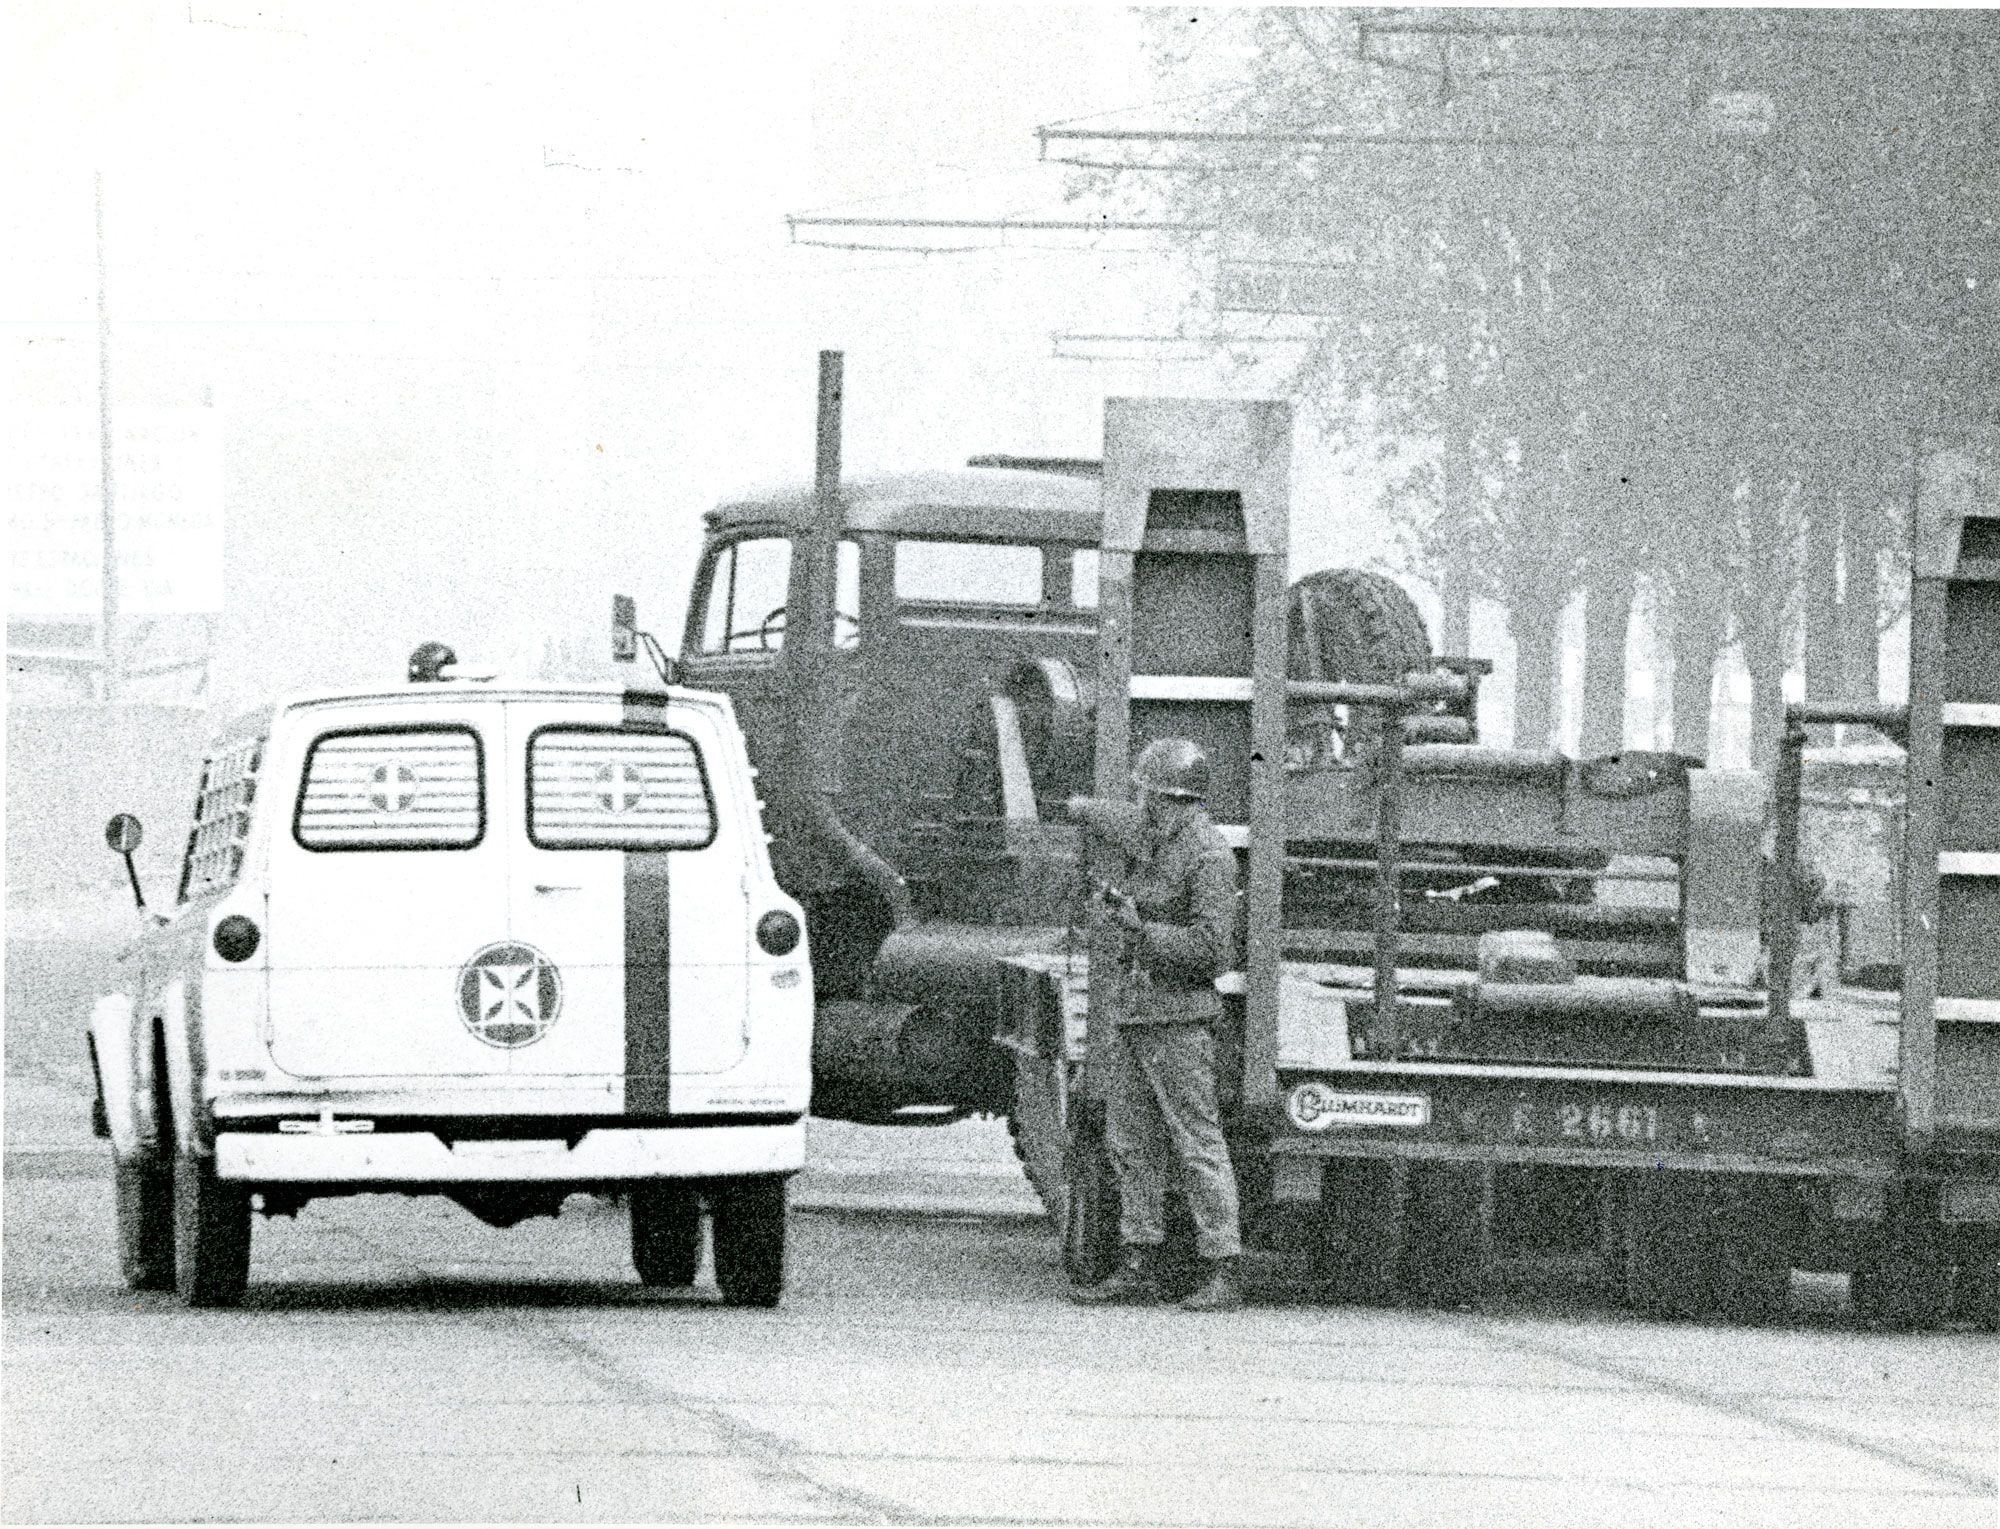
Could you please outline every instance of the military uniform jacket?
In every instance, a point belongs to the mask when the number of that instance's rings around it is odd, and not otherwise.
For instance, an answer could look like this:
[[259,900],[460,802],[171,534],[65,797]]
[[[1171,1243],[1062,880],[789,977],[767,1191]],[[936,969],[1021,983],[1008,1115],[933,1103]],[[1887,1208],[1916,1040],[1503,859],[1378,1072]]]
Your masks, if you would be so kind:
[[1126,866],[1121,889],[1132,897],[1145,924],[1127,942],[1133,979],[1124,1022],[1133,1024],[1208,1021],[1221,1016],[1221,1002],[1213,981],[1233,964],[1237,887],[1235,858],[1200,803],[1193,806],[1171,832],[1162,835],[1145,823],[1142,810],[1132,804],[1094,803],[1084,821],[1123,850]]

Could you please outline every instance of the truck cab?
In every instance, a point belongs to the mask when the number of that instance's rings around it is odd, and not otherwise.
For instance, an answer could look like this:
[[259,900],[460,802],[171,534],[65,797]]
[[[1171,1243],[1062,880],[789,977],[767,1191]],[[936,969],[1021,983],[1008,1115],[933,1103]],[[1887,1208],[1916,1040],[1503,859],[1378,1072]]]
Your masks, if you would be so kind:
[[[992,467],[855,476],[840,484],[841,529],[834,552],[833,611],[814,695],[801,697],[787,669],[788,617],[804,574],[794,553],[817,511],[809,484],[730,497],[710,513],[679,660],[690,683],[731,696],[754,760],[765,773],[778,876],[806,906],[823,1001],[861,998],[876,951],[896,920],[893,897],[830,844],[825,827],[803,821],[818,796],[849,836],[900,868],[911,868],[947,809],[970,717],[1012,680],[1036,691],[1028,726],[1079,724],[1096,649],[1098,487],[1086,463],[1055,471]],[[918,875],[907,884],[917,917],[936,917],[958,902],[958,893]],[[787,736],[802,724],[815,738],[805,775],[781,769]]]

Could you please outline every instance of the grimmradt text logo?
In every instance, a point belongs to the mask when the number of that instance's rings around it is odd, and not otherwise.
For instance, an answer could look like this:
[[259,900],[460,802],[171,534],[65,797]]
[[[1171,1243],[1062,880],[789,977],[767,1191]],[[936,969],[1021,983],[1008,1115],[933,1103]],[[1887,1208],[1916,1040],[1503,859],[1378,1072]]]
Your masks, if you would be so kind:
[[562,1002],[561,978],[556,967],[535,948],[516,940],[487,945],[464,965],[458,979],[458,1001],[462,1019],[473,1035],[486,1044],[505,1049],[520,1048],[541,1039],[556,1022]]

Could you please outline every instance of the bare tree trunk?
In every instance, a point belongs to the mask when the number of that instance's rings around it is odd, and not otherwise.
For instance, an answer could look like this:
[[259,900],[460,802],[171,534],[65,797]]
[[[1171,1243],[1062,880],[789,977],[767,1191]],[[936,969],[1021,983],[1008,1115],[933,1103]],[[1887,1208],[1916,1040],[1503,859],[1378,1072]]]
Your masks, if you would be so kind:
[[1783,721],[1783,677],[1786,666],[1784,603],[1779,592],[1773,591],[1773,600],[1768,607],[1739,624],[1744,658],[1752,683],[1750,748],[1752,767],[1768,773],[1774,768]]
[[1634,597],[1634,575],[1630,566],[1622,562],[1594,569],[1589,582],[1584,617],[1585,642],[1580,752],[1587,758],[1623,751],[1625,738],[1627,643]]
[[1835,700],[1846,692],[1841,648],[1838,565],[1843,494],[1826,493],[1809,510],[1807,524],[1807,562],[1803,594],[1805,695],[1811,700]]
[[1844,506],[1841,530],[1841,552],[1844,582],[1840,611],[1843,692],[1849,698],[1871,702],[1880,698],[1879,650],[1880,596],[1878,581],[1878,547],[1860,507],[1851,497]]
[[1518,748],[1544,749],[1553,746],[1557,719],[1555,691],[1558,675],[1558,645],[1564,600],[1540,580],[1523,581],[1509,610],[1509,624],[1516,646],[1513,744]]
[[1437,651],[1447,656],[1464,656],[1470,652],[1470,620],[1472,593],[1471,570],[1466,549],[1478,511],[1477,482],[1471,458],[1470,443],[1459,428],[1448,430],[1445,451],[1445,510],[1448,522],[1461,532],[1448,538],[1440,582],[1441,616]]
[[1721,614],[1702,592],[1680,589],[1672,593],[1670,622],[1673,665],[1672,695],[1674,751],[1703,760],[1709,754],[1714,673],[1720,647]]
[[1470,651],[1471,582],[1463,555],[1455,551],[1448,554],[1440,586],[1441,618],[1436,651],[1445,656],[1466,656]]

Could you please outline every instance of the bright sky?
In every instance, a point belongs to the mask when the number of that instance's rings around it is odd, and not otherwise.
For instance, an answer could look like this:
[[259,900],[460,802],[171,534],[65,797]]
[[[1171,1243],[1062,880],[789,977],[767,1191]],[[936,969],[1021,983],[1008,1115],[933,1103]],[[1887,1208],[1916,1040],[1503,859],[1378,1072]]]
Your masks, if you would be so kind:
[[702,512],[725,488],[810,473],[815,351],[847,351],[849,466],[943,466],[980,450],[1095,454],[1106,392],[1217,392],[1202,374],[1053,360],[1052,333],[1172,327],[1179,295],[1164,261],[1039,248],[919,258],[792,247],[784,214],[1060,213],[1061,171],[1036,164],[1035,126],[1150,100],[1136,21],[1122,8],[543,5],[204,0],[14,0],[0,50],[12,63],[10,141],[32,147],[7,203],[24,225],[5,258],[6,403],[88,407],[97,401],[92,173],[102,172],[117,406],[213,405],[223,430],[228,599],[216,688],[231,705],[288,685],[383,673],[426,636],[510,661],[551,636],[600,645],[610,591],[629,590],[671,651]]

